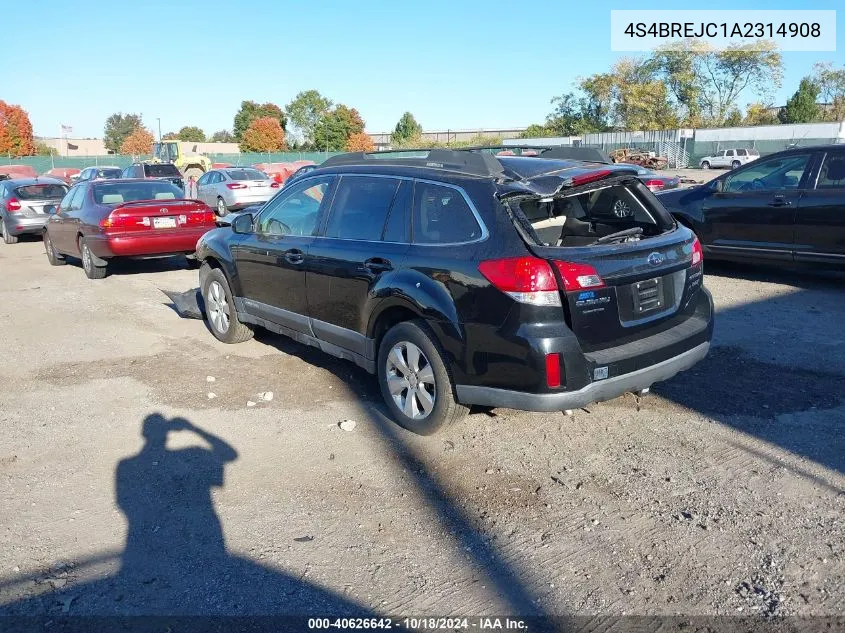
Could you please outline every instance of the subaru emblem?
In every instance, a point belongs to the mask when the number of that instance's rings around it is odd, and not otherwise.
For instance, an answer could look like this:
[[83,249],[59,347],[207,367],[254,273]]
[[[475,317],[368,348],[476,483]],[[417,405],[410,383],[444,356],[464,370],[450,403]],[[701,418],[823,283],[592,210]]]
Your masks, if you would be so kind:
[[653,266],[658,266],[665,262],[665,257],[661,254],[657,252],[653,252],[648,256],[647,260],[649,264]]

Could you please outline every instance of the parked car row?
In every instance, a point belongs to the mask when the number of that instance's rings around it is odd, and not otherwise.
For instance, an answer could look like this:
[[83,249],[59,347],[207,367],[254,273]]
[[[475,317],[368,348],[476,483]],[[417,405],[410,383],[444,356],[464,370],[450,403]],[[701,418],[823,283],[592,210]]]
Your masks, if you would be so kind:
[[[226,343],[243,342],[260,326],[355,363],[376,376],[391,418],[413,432],[430,435],[462,416],[471,404],[539,411],[572,410],[631,391],[640,393],[699,362],[708,352],[713,329],[713,302],[703,283],[703,256],[767,258],[780,261],[842,263],[845,259],[845,145],[787,150],[741,167],[697,188],[654,193],[636,166],[537,156],[498,156],[476,151],[431,150],[422,158],[346,154],[332,158],[275,188],[245,168],[217,168],[222,180],[208,178],[205,200],[184,199],[182,190],[162,177],[83,181],[72,187],[46,179],[2,181],[4,206],[16,229],[26,213],[41,218],[45,249],[52,266],[78,256],[88,278],[102,279],[112,258],[185,254],[198,269],[203,309],[212,335]],[[220,187],[249,194],[252,182],[278,192],[264,204],[234,215],[229,225],[220,226],[209,203]]]

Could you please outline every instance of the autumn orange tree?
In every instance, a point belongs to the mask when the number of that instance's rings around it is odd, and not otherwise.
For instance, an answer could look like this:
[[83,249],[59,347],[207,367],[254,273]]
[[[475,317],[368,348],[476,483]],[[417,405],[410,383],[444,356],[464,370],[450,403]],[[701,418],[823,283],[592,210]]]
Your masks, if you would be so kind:
[[144,155],[152,153],[152,145],[154,141],[154,136],[150,131],[143,127],[138,127],[130,134],[124,140],[120,147],[120,153],[126,155]]
[[0,155],[25,156],[34,155],[36,151],[32,127],[28,114],[19,105],[12,105],[0,100]]
[[285,149],[285,134],[278,119],[273,117],[266,116],[254,119],[243,133],[239,146],[242,152],[266,152],[281,151]]
[[367,134],[363,132],[359,132],[357,133],[351,134],[346,144],[346,150],[352,152],[371,152],[375,150],[375,147],[371,137]]

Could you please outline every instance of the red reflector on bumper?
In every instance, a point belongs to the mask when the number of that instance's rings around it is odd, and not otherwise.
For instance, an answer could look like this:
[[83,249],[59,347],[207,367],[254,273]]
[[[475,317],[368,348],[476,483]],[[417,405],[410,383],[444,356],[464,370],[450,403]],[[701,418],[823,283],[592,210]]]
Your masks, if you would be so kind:
[[547,386],[551,388],[559,387],[561,384],[560,353],[552,353],[546,355],[546,370]]

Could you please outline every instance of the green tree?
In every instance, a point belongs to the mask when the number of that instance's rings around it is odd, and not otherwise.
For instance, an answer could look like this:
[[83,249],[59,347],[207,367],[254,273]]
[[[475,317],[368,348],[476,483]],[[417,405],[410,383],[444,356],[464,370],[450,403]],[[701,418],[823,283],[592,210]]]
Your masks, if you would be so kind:
[[551,137],[556,136],[556,132],[545,125],[533,124],[527,127],[525,131],[520,134],[520,138],[526,139]]
[[845,120],[845,67],[836,70],[830,62],[821,62],[814,65],[813,81],[819,86],[821,96],[826,106],[823,116],[827,121],[840,121]]
[[682,40],[657,49],[646,61],[645,65],[654,69],[656,78],[666,83],[679,110],[679,117],[685,126],[722,125],[730,113],[736,108],[739,95],[748,90],[765,99],[771,97],[775,89],[781,86],[783,71],[782,57],[773,43],[763,40],[741,45],[734,45],[722,50],[715,50],[707,44],[696,40]]
[[724,125],[727,127],[736,127],[742,125],[743,119],[741,112],[737,108],[733,108],[726,118]]
[[214,133],[209,141],[213,142],[230,143],[236,140],[233,134],[227,130],[221,130]]
[[773,110],[772,106],[754,102],[747,105],[746,114],[743,120],[743,125],[750,126],[771,125],[775,125],[780,123],[776,113]]
[[350,136],[364,131],[364,122],[357,110],[339,103],[334,108],[323,115],[317,123],[314,130],[314,147],[321,151],[344,151]]
[[35,141],[35,151],[36,155],[43,156],[48,156],[52,154],[54,150],[53,148],[42,141]]
[[253,101],[242,101],[241,106],[234,118],[233,130],[235,138],[239,142],[242,138],[244,133],[254,119],[265,117],[269,117],[277,119],[283,131],[286,129],[287,117],[280,107],[271,103],[259,104]]
[[421,126],[410,112],[405,112],[399,120],[391,137],[391,141],[402,143],[416,137],[420,136],[423,130]]
[[162,136],[162,140],[179,140],[179,135],[175,132],[168,132]]
[[818,121],[820,117],[820,110],[817,100],[820,93],[820,87],[809,77],[805,77],[801,81],[797,90],[787,101],[786,105],[778,114],[779,120],[783,123],[808,123]]
[[318,123],[333,105],[331,100],[322,96],[317,90],[312,89],[298,93],[286,107],[289,117],[299,134],[304,145],[312,146],[315,142],[314,134]]
[[206,142],[206,136],[203,130],[196,126],[185,126],[180,129],[177,136],[179,140],[190,142]]
[[136,130],[142,127],[142,121],[140,115],[136,114],[132,114],[114,113],[106,121],[104,128],[104,144],[107,149],[115,153],[118,153],[125,139]]

